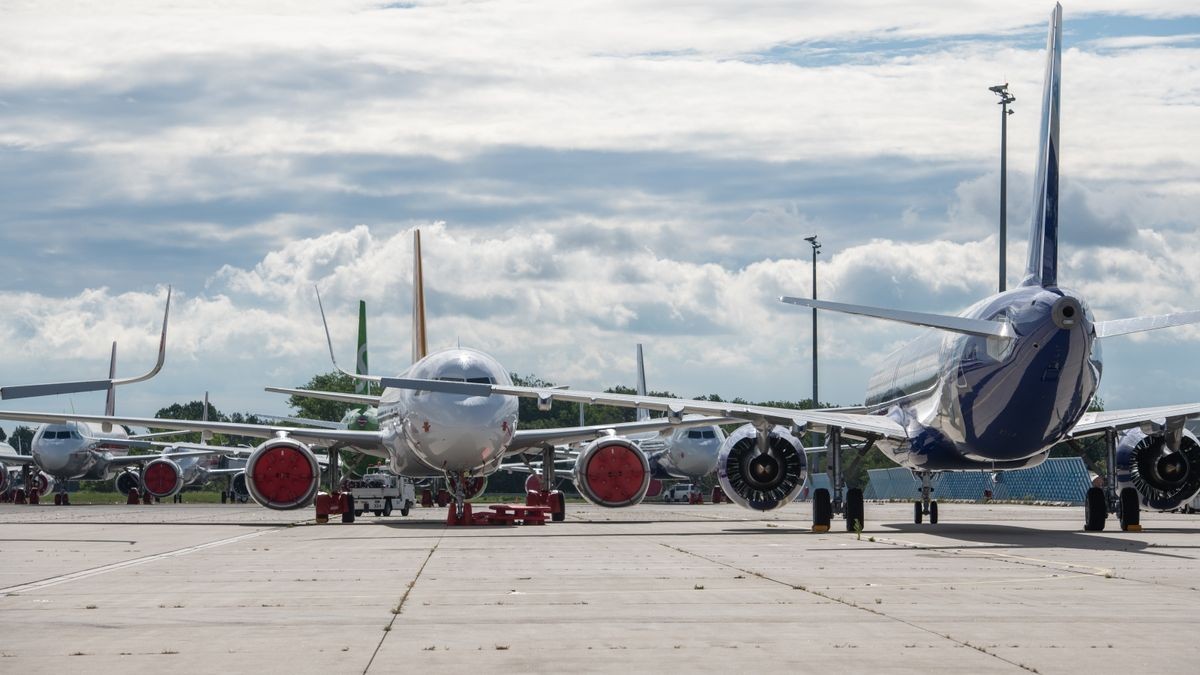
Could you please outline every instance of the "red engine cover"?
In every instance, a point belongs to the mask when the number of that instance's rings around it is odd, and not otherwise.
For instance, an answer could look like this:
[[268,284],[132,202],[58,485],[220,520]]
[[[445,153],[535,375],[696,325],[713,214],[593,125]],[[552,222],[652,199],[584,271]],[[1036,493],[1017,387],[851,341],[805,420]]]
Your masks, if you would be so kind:
[[615,507],[630,506],[641,502],[647,491],[650,479],[649,465],[645,455],[633,444],[623,439],[601,439],[592,443],[580,454],[575,467],[575,484],[584,498],[598,506]]
[[147,493],[160,499],[172,496],[182,488],[182,473],[178,466],[172,460],[159,458],[150,462],[142,472],[142,480],[143,486]]
[[245,472],[247,488],[254,500],[269,508],[280,510],[300,508],[308,504],[316,493],[319,481],[319,469],[314,455],[301,443],[288,439],[279,439],[263,443],[248,459]]

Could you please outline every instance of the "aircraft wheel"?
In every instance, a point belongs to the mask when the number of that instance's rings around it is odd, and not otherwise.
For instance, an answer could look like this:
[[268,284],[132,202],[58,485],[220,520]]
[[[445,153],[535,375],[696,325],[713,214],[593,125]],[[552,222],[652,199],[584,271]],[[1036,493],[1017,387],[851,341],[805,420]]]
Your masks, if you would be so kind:
[[923,521],[923,509],[922,504],[920,501],[914,502],[914,524],[921,524]]
[[411,507],[413,506],[413,502],[409,501],[405,501],[405,502],[401,509],[401,515],[406,517],[409,515]]
[[938,523],[938,504],[935,500],[930,504],[929,511],[929,523],[933,525]]
[[824,532],[829,530],[832,518],[832,508],[829,491],[824,488],[819,488],[813,492],[813,526],[812,528],[814,532]]
[[376,517],[382,517],[383,515],[383,511],[381,510],[377,510],[373,511],[373,513]]
[[357,515],[361,515],[362,510],[356,510],[354,507],[353,498],[350,494],[343,497],[347,500],[346,508],[342,513],[342,523],[354,523]]
[[1107,506],[1103,489],[1096,487],[1092,487],[1087,490],[1085,500],[1085,520],[1084,529],[1087,531],[1103,531],[1107,514]]
[[852,532],[856,531],[856,522],[858,530],[865,529],[865,513],[862,489],[852,488],[846,492],[845,516],[847,532]]
[[393,509],[393,504],[391,498],[386,498],[385,500],[384,507],[381,513],[383,517],[388,517],[392,515]]
[[552,508],[552,522],[561,522],[565,520],[565,496],[560,492],[553,492],[550,497],[556,501],[555,508]]
[[1122,531],[1136,531],[1140,530],[1140,498],[1135,488],[1131,487],[1125,487],[1120,492],[1120,496],[1119,509],[1118,513],[1120,525]]

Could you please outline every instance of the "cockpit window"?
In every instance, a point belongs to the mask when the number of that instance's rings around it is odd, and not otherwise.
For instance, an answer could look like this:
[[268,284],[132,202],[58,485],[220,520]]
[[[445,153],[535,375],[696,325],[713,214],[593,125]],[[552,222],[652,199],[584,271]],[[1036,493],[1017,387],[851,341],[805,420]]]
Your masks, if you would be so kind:
[[715,432],[712,430],[707,430],[702,432],[703,434],[703,438],[708,439],[715,439]]
[[689,430],[688,434],[688,438],[693,439],[699,439],[703,438],[703,432],[696,430]]

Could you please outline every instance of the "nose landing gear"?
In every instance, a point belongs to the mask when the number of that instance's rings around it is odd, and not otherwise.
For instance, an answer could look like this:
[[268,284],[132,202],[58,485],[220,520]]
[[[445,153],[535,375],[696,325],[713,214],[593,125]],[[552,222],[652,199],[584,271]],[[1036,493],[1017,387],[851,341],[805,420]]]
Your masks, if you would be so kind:
[[931,498],[934,490],[931,482],[935,472],[929,471],[914,471],[914,475],[921,481],[920,493],[922,498],[914,503],[914,524],[921,524],[926,515],[931,525],[938,524],[938,503]]

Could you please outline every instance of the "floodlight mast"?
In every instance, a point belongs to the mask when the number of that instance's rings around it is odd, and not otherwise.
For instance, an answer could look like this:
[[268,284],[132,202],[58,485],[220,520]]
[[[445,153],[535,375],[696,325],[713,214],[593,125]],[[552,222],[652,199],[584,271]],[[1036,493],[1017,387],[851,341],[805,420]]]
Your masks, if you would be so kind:
[[1006,213],[1006,135],[1007,118],[1015,111],[1008,108],[1009,104],[1015,101],[1015,96],[1008,92],[1008,83],[992,86],[988,89],[1000,97],[998,104],[1002,106],[1001,123],[1000,182],[1000,223],[999,246],[999,291],[1003,293],[1006,289],[1006,232],[1007,228]]

